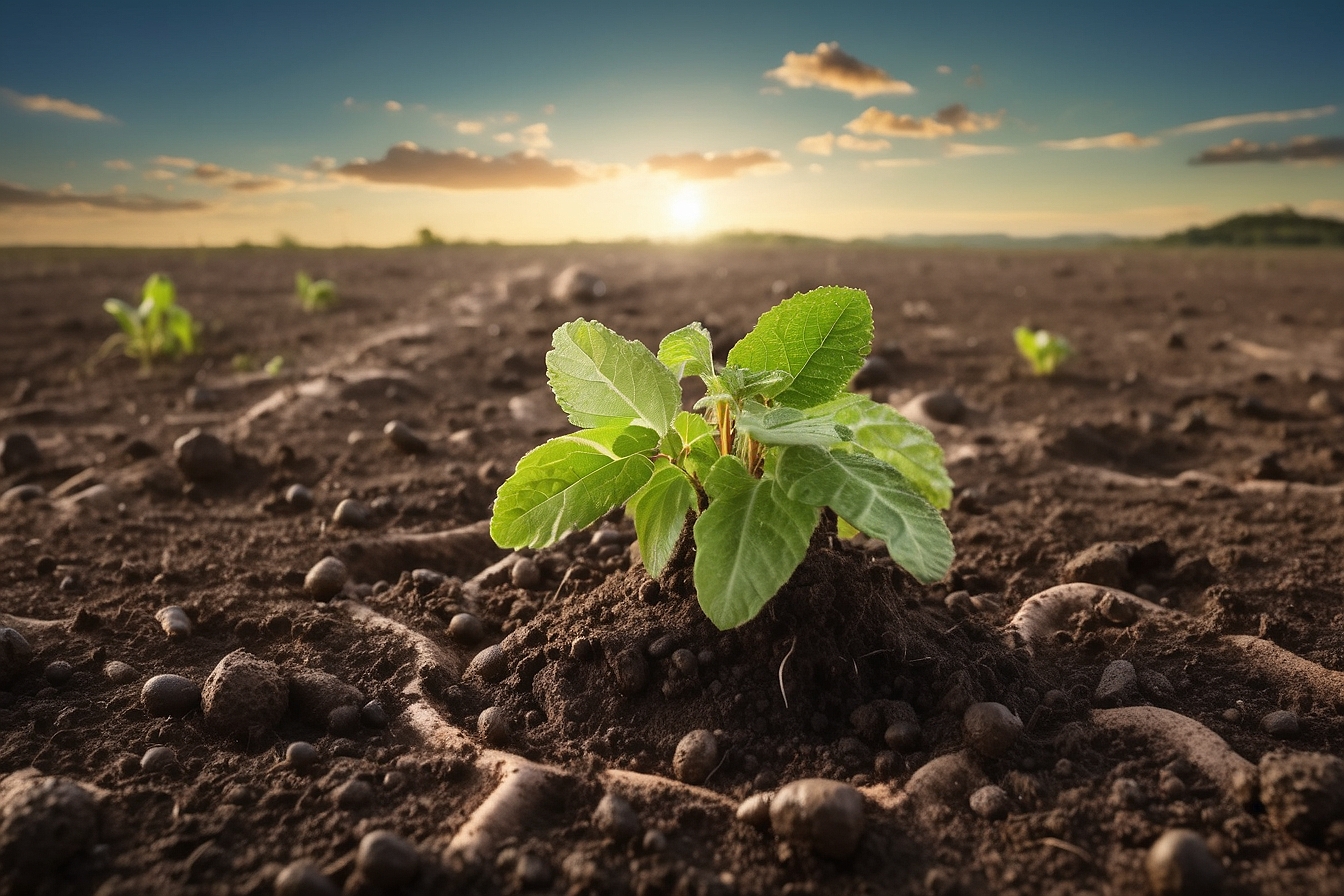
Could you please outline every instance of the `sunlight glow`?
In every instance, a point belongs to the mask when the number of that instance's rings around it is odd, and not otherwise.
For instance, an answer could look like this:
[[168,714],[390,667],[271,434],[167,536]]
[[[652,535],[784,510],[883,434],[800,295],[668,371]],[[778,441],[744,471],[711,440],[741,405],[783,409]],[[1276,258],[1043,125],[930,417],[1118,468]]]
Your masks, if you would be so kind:
[[685,186],[669,199],[668,212],[677,230],[684,231],[694,230],[700,223],[703,217],[704,209],[703,197],[698,189],[692,186]]

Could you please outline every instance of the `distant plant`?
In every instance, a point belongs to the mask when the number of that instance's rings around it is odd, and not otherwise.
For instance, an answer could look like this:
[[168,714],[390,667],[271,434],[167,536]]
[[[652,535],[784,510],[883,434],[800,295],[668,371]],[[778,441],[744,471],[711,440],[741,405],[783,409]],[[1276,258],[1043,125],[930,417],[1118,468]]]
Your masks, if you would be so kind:
[[1034,330],[1019,325],[1013,332],[1015,342],[1020,353],[1026,359],[1037,376],[1048,376],[1054,374],[1059,366],[1073,355],[1073,349],[1067,340],[1063,337],[1044,330]]
[[283,368],[285,362],[283,356],[277,355],[271,358],[263,367],[264,372],[270,377],[274,378],[278,376]]
[[123,332],[108,339],[104,350],[124,342],[124,354],[140,361],[143,369],[150,369],[154,361],[163,358],[173,358],[192,353],[195,349],[196,324],[191,314],[176,303],[175,287],[168,276],[156,273],[150,276],[143,285],[141,302],[136,308],[117,298],[109,298],[103,304],[104,309],[117,321]]
[[304,310],[311,312],[326,310],[334,306],[338,300],[335,283],[328,279],[312,280],[306,272],[298,271],[295,278],[296,292]]
[[282,232],[277,234],[276,241],[276,247],[282,249],[298,249],[303,248],[302,244],[299,239],[291,234]]
[[417,234],[417,245],[421,247],[434,247],[447,245],[445,240],[427,227],[420,229]]
[[[787,300],[762,315],[755,328],[732,348],[722,369],[715,368],[709,331],[696,322],[665,336],[656,354],[597,323],[580,319],[557,328],[546,361],[550,385],[561,408],[581,431],[555,438],[526,454],[498,491],[489,531],[500,546],[542,548],[624,504],[631,513],[646,570],[657,577],[671,559],[690,515],[696,550],[693,575],[700,607],[719,629],[735,628],[756,616],[803,560],[824,506],[858,530],[886,542],[892,558],[923,583],[942,579],[954,558],[951,536],[937,509],[949,506],[952,484],[943,465],[943,452],[928,430],[905,419],[888,405],[843,390],[872,347],[873,319],[867,295],[858,289],[823,287]],[[699,376],[708,394],[694,407],[705,415],[681,411],[681,378]]]

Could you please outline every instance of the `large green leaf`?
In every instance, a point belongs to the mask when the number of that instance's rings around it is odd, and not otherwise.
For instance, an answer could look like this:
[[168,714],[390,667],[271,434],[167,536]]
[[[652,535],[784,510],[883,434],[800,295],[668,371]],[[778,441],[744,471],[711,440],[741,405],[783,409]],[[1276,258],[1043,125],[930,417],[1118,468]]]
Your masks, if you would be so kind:
[[166,309],[175,303],[175,288],[172,282],[166,275],[155,273],[150,276],[145,283],[142,290],[142,300],[150,302],[155,308]]
[[768,408],[758,402],[747,400],[735,422],[738,432],[743,433],[764,444],[772,446],[809,445],[828,447],[849,437],[851,432],[846,428],[839,426],[833,416],[806,412],[790,407]]
[[715,464],[704,486],[713,500],[694,525],[696,548],[694,579],[700,605],[711,621],[723,631],[752,620],[784,584],[803,559],[819,517],[817,507],[790,498],[775,479],[754,479],[739,459],[726,455]]
[[650,576],[658,577],[670,559],[685,525],[687,514],[695,503],[695,491],[686,474],[663,457],[655,465],[652,477],[628,502],[628,510],[633,517],[643,562]]
[[707,329],[697,321],[669,334],[660,342],[657,358],[674,373],[677,379],[688,376],[712,376],[714,372],[711,337]]
[[647,428],[615,426],[578,432],[552,439],[522,457],[515,472],[499,488],[490,525],[491,537],[502,547],[544,547],[557,541],[565,532],[590,525],[609,510],[624,503],[648,481],[654,468],[650,456],[657,443],[657,435]]
[[728,363],[758,371],[783,370],[794,377],[792,384],[774,398],[780,404],[805,409],[834,398],[858,369],[871,348],[873,333],[872,309],[863,290],[841,287],[822,287],[806,293],[796,295],[763,314],[754,329],[735,345],[728,355]]
[[553,336],[553,348],[546,357],[549,382],[559,404],[574,425],[589,428],[634,424],[653,430],[660,436],[666,432],[671,421],[680,408],[680,389],[677,378],[641,343],[625,339],[601,324],[580,319],[557,328]]
[[870,455],[806,446],[784,448],[777,459],[776,474],[792,499],[810,504],[828,506],[859,530],[885,542],[893,559],[925,584],[941,580],[946,574],[955,556],[951,536],[941,516],[895,468]]
[[953,483],[945,468],[943,450],[929,430],[908,420],[889,405],[873,401],[865,396],[849,394],[819,407],[809,409],[809,413],[829,415],[838,423],[851,429],[856,444],[892,466],[902,473],[928,501],[938,508],[945,509],[951,505]]

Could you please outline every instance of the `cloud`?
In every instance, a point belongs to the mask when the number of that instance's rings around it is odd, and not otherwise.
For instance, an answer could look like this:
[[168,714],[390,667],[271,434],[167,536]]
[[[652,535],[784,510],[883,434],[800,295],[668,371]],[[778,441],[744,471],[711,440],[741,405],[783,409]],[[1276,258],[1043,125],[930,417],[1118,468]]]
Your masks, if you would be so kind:
[[270,192],[290,189],[293,185],[292,181],[267,175],[258,175],[225,167],[211,163],[201,163],[192,168],[188,176],[194,180],[214,186],[223,187],[232,191],[249,193]]
[[158,168],[144,172],[143,177],[145,180],[156,181],[166,181],[175,179],[178,175],[174,171]]
[[492,190],[572,187],[613,176],[618,171],[614,166],[596,167],[565,161],[551,161],[538,154],[520,151],[497,157],[484,156],[464,149],[447,152],[422,148],[410,142],[392,145],[382,159],[374,161],[354,160],[335,170],[345,178],[373,183],[423,186],[454,190]]
[[103,162],[104,167],[110,170],[117,171],[129,171],[134,169],[134,165],[126,159],[114,159]]
[[936,69],[937,73],[944,76],[951,75],[953,70],[950,66],[946,65],[939,65]]
[[456,122],[455,129],[458,133],[465,134],[479,134],[483,132],[485,125],[484,121],[466,120]]
[[836,139],[836,145],[842,149],[859,152],[876,152],[891,148],[890,142],[882,138],[875,138],[867,139],[856,137],[850,134],[841,134]]
[[791,167],[781,160],[777,151],[754,148],[747,148],[725,153],[701,153],[691,152],[674,155],[656,155],[647,160],[646,165],[650,171],[671,173],[685,180],[707,180],[733,178],[747,173],[771,174],[786,171]]
[[1001,123],[1004,113],[980,114],[969,111],[965,105],[959,103],[945,107],[932,116],[917,117],[869,107],[858,117],[845,125],[846,129],[857,134],[875,134],[887,136],[929,139],[950,136],[959,133],[975,133],[996,129]]
[[523,145],[534,150],[542,150],[551,148],[553,144],[548,135],[548,125],[544,123],[537,123],[523,128],[518,132],[518,138]]
[[392,112],[399,112],[404,108],[400,102],[393,100],[388,100],[383,104],[383,108],[387,111]]
[[310,162],[305,166],[308,171],[315,172],[327,172],[333,170],[337,164],[335,158],[328,156],[314,156]]
[[883,70],[867,64],[842,51],[837,42],[820,43],[813,53],[787,52],[781,66],[766,72],[767,76],[794,88],[820,87],[848,93],[857,99],[880,94],[914,94],[915,88],[907,82],[896,79]]
[[1302,208],[1307,215],[1328,216],[1344,219],[1344,200],[1332,199],[1318,199],[1309,202]]
[[886,158],[882,159],[860,161],[859,165],[862,170],[889,169],[920,167],[934,164],[934,160],[923,158]]
[[1336,163],[1344,160],[1344,137],[1328,137],[1300,136],[1286,143],[1256,144],[1237,137],[1225,145],[1209,147],[1190,160],[1190,164],[1214,164],[1252,162]]
[[504,132],[493,135],[493,139],[499,143],[508,144],[515,141],[515,136],[510,132]]
[[153,164],[164,167],[187,168],[185,169],[195,168],[198,164],[194,159],[183,157],[160,155],[153,160]]
[[206,203],[195,200],[171,200],[143,194],[129,194],[117,192],[102,194],[80,194],[67,189],[48,191],[35,190],[0,181],[0,207],[19,208],[54,207],[68,206],[150,213],[199,210],[207,207]]
[[823,134],[805,137],[798,142],[796,148],[802,152],[817,155],[828,156],[832,154],[835,143],[835,134],[828,132]]
[[1161,141],[1155,137],[1141,137],[1131,132],[1120,132],[1102,136],[1043,141],[1040,145],[1047,149],[1071,151],[1098,149],[1138,149],[1159,145]]
[[116,119],[91,106],[74,102],[68,99],[56,98],[41,94],[35,95],[24,95],[7,88],[0,88],[0,100],[21,110],[37,113],[50,113],[77,120],[115,123]]
[[1193,133],[1202,133],[1254,124],[1287,122],[1311,119],[1332,115],[1338,110],[1333,104],[1314,108],[1282,111],[1268,111],[1219,117],[1187,124],[1161,132],[1166,135],[1177,135]]
[[1001,145],[973,144],[950,142],[944,146],[943,151],[944,156],[950,158],[960,158],[1012,154],[1016,152],[1016,147]]

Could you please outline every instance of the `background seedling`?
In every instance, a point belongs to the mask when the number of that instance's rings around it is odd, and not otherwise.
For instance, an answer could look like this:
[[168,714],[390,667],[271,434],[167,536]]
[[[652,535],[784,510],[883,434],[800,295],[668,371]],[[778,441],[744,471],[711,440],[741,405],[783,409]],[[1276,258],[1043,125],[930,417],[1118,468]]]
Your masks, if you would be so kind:
[[298,271],[295,278],[296,293],[305,311],[312,312],[326,310],[334,306],[338,299],[334,282],[326,279],[312,280],[306,272]]
[[1052,375],[1058,367],[1073,355],[1072,347],[1064,337],[1042,330],[1034,330],[1019,325],[1013,332],[1015,342],[1019,351],[1028,362],[1036,376],[1045,376]]
[[143,369],[149,370],[156,359],[176,357],[193,352],[195,347],[196,324],[190,313],[176,304],[175,287],[167,276],[155,273],[147,279],[142,290],[142,299],[137,308],[119,299],[109,297],[102,306],[116,320],[122,331],[110,338],[104,346],[104,351],[118,344],[124,344],[125,354],[140,361]]
[[[553,439],[525,455],[498,493],[491,522],[491,536],[501,547],[545,547],[569,531],[589,525],[613,507],[625,505],[632,514],[646,570],[657,577],[670,561],[689,516],[694,518],[694,580],[701,608],[721,630],[750,621],[788,579],[804,557],[824,506],[857,529],[885,542],[893,559],[923,583],[944,577],[955,555],[949,532],[936,508],[949,506],[952,491],[941,449],[927,430],[905,419],[889,406],[843,390],[872,347],[872,308],[862,290],[827,286],[792,297],[761,316],[755,328],[733,347],[723,368],[715,368],[709,331],[696,322],[665,336],[657,355],[595,322],[580,319],[557,328],[546,360],[550,384],[557,400],[579,432]],[[704,415],[682,411],[680,380],[688,375],[703,379],[707,395],[695,405]]]

